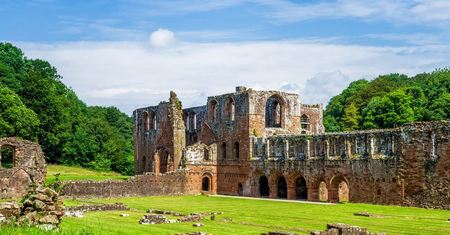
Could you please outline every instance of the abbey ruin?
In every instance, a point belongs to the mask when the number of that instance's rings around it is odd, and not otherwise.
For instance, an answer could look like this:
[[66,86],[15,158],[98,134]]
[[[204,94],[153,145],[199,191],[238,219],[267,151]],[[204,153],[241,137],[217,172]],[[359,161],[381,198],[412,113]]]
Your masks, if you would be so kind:
[[233,93],[209,97],[204,106],[183,109],[175,93],[171,92],[169,100],[156,105],[134,110],[135,171],[136,176],[127,181],[115,181],[99,182],[87,181],[69,183],[64,190],[66,194],[74,196],[98,196],[164,195],[197,194],[201,193],[336,202],[342,201],[437,207],[449,209],[450,205],[449,187],[450,173],[449,122],[412,123],[393,129],[359,131],[338,133],[325,133],[322,121],[323,106],[302,104],[299,95],[277,91],[258,91],[239,86]]

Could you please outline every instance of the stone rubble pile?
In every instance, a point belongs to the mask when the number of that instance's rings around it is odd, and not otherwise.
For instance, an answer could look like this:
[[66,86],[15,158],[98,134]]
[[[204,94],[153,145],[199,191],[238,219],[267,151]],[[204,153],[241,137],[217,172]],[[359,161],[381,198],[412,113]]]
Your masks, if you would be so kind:
[[120,210],[124,211],[129,209],[127,206],[122,203],[116,203],[114,204],[85,204],[80,206],[68,207],[66,208],[65,213],[64,215],[70,217],[75,217],[82,218],[84,213],[84,212],[91,211],[105,211]]
[[[142,217],[139,222],[141,224],[153,224],[172,223],[195,222],[199,222],[203,219],[208,216],[210,216],[211,220],[215,220],[215,216],[223,214],[222,212],[213,212],[195,213],[191,213],[188,215],[178,212],[172,211],[168,211],[156,209],[149,209],[147,212],[152,214],[147,214]],[[176,219],[169,219],[165,216],[164,215],[174,216],[175,217],[179,217]]]
[[147,214],[149,215],[144,215],[139,222],[141,224],[159,224],[168,223],[168,219],[164,216],[159,214]]
[[370,232],[365,228],[354,226],[349,225],[340,223],[335,223],[337,224],[327,224],[327,230],[321,231],[313,231],[309,234],[314,235],[387,235],[384,233],[374,233]]
[[177,233],[174,235],[205,235],[208,233],[202,232],[192,232],[188,233]]
[[60,225],[61,218],[64,214],[64,208],[62,199],[60,199],[58,193],[49,188],[39,187],[36,189],[32,189],[24,198],[23,204],[21,206],[14,202],[0,203],[0,207],[1,221],[4,223],[15,223],[20,225],[41,226],[47,229],[52,229]]

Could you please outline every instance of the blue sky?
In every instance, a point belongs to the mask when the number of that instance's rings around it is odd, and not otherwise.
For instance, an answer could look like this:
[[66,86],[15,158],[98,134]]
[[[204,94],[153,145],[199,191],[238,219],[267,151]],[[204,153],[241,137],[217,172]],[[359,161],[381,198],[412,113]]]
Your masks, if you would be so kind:
[[450,1],[392,1],[388,0],[372,1],[339,0],[333,1],[275,1],[271,0],[175,1],[114,0],[94,1],[55,1],[51,0],[11,1],[5,0],[0,6],[0,40],[12,42],[19,46],[31,57],[43,58],[56,65],[66,84],[70,86],[89,104],[118,106],[127,113],[137,107],[156,104],[159,100],[166,99],[170,89],[176,90],[187,105],[202,105],[208,95],[232,91],[235,85],[246,85],[261,89],[282,89],[293,92],[299,92],[303,101],[325,103],[353,80],[364,78],[370,79],[379,74],[397,72],[411,75],[441,67],[448,67],[450,56]]

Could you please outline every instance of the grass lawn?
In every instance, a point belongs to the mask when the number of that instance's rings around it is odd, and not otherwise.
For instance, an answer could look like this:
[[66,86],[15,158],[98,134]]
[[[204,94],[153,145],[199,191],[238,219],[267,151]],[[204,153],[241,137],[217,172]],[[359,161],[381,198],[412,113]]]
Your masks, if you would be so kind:
[[[312,230],[324,230],[327,223],[346,223],[358,226],[366,227],[373,232],[387,232],[387,234],[450,234],[450,222],[446,222],[450,215],[450,211],[415,208],[361,204],[311,204],[282,201],[257,200],[225,197],[203,196],[178,196],[174,197],[167,196],[163,197],[135,197],[110,199],[66,200],[66,205],[75,205],[85,203],[106,203],[123,202],[133,210],[126,212],[117,211],[103,212],[86,212],[84,218],[64,218],[61,228],[62,234],[170,234],[202,231],[213,234],[257,234],[270,231],[288,231],[306,235]],[[208,218],[203,220],[204,227],[196,228],[190,223],[162,224],[158,225],[140,225],[138,221],[148,208],[178,211],[186,213],[195,212],[224,212],[216,217],[216,221],[212,221]],[[47,234],[36,230],[27,230],[12,228],[1,228],[4,234]],[[378,215],[380,217],[364,217],[354,216],[353,213],[365,211]],[[128,213],[130,217],[120,217],[120,213]],[[232,221],[224,220],[231,217]]]
[[55,180],[55,174],[60,173],[59,180],[63,181],[72,180],[95,180],[97,181],[111,179],[128,179],[130,176],[125,176],[118,173],[112,172],[102,172],[91,170],[84,168],[71,166],[57,165],[48,165],[47,172],[46,183],[53,183]]

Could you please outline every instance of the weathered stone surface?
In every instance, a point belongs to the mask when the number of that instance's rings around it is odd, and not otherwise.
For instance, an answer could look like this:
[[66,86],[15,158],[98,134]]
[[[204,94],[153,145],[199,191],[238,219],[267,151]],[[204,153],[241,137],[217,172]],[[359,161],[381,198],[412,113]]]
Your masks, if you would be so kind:
[[12,216],[13,217],[18,217],[20,214],[20,208],[18,204],[14,202],[2,202],[4,203],[0,203],[0,214],[7,218]]
[[167,218],[165,216],[158,214],[147,214],[149,215],[144,215],[139,222],[141,224],[160,224],[167,223]]
[[384,233],[376,233],[368,232],[366,228],[358,227],[345,224],[338,223],[336,224],[327,224],[327,230],[321,231],[313,231],[309,234],[314,235],[387,235]]
[[32,183],[39,185],[41,185],[45,182],[46,170],[46,165],[43,153],[39,144],[29,141],[11,137],[6,138],[0,138],[0,147],[7,147],[12,149],[13,164],[11,168],[4,168],[1,164],[1,155],[0,158],[0,198],[19,198],[26,194],[29,188]]

